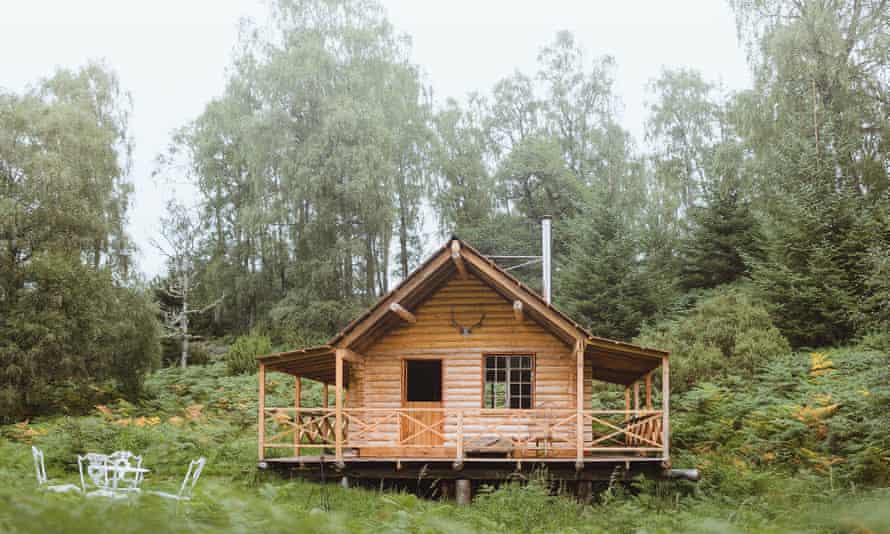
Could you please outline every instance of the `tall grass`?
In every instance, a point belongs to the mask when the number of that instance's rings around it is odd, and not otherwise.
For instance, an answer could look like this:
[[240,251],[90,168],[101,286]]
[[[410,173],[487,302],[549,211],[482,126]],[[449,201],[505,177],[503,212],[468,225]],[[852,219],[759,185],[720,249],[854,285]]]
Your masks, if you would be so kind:
[[[527,482],[480,489],[472,506],[462,508],[398,491],[343,489],[260,472],[255,468],[256,376],[228,376],[224,363],[155,373],[147,382],[148,396],[137,404],[116,402],[79,417],[58,416],[0,428],[0,532],[152,532],[640,532],[890,532],[890,491],[881,488],[888,484],[890,423],[890,356],[873,351],[843,350],[827,352],[820,359],[806,353],[773,359],[751,380],[728,379],[698,386],[675,399],[674,465],[701,468],[704,478],[700,484],[639,480],[628,485],[614,484],[588,504],[580,504],[541,474]],[[192,502],[177,504],[144,494],[119,503],[37,490],[29,446],[33,443],[45,450],[49,476],[56,482],[77,482],[76,454],[127,449],[143,454],[150,470],[145,488],[173,490],[181,479],[189,460],[204,455],[210,461]],[[290,377],[272,376],[268,388],[273,401],[287,402],[294,386]],[[813,372],[814,362],[832,362],[828,372]],[[306,388],[309,403],[320,402],[313,388]]]

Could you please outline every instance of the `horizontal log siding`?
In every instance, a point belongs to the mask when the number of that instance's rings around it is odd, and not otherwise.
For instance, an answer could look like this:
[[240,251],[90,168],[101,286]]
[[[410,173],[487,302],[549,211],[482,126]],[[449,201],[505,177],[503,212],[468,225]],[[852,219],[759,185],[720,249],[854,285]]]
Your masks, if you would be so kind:
[[[527,317],[521,322],[514,318],[512,302],[506,300],[475,277],[470,276],[466,281],[455,277],[415,310],[416,324],[402,322],[364,351],[364,359],[360,369],[350,375],[350,407],[395,409],[402,407],[401,375],[403,359],[420,358],[442,358],[444,370],[443,409],[482,409],[482,355],[487,352],[505,352],[528,353],[535,355],[534,408],[575,409],[576,363],[572,348]],[[496,425],[499,434],[512,434],[525,438],[535,433],[537,426],[533,420],[512,425],[487,416],[464,418],[463,428],[467,440],[486,435],[486,429]],[[398,439],[399,423],[394,418],[362,436],[361,443],[367,446],[381,446]],[[486,313],[485,321],[468,336],[462,336],[451,323],[452,306],[458,323],[469,326],[477,322],[482,313]],[[456,417],[448,417],[445,424],[446,447],[455,447]],[[585,388],[585,408],[590,408],[592,390],[588,379]],[[362,415],[368,423],[382,420],[387,414]],[[574,437],[574,424],[558,429],[564,433]],[[358,425],[350,425],[350,434],[357,435]],[[585,374],[589,380],[591,371],[587,364]]]

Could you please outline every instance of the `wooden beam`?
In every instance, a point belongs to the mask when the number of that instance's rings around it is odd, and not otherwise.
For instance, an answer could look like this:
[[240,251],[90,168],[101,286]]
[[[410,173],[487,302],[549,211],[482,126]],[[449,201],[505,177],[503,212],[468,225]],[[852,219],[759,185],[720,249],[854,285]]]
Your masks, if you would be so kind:
[[343,349],[343,359],[348,362],[355,363],[360,362],[364,360],[364,356],[361,354],[350,349],[346,348],[347,349]]
[[265,437],[265,364],[261,362],[259,365],[258,378],[259,383],[258,400],[258,455],[259,461],[264,461]]
[[343,403],[343,356],[345,351],[342,349],[337,349],[335,359],[335,458],[337,463],[343,465],[343,455],[342,444],[343,440],[342,429],[343,417],[342,413]]
[[637,411],[640,409],[640,385],[639,381],[635,381],[633,385],[634,393],[634,410]]
[[415,315],[410,312],[398,303],[390,303],[390,310],[396,314],[402,319],[407,322],[412,324],[416,323],[416,319]]
[[514,317],[516,321],[523,321],[524,317],[524,307],[522,301],[516,299],[513,304],[513,309]]
[[451,247],[451,257],[455,265],[461,279],[465,281],[468,277],[468,273],[461,254],[460,248],[460,244],[457,240],[453,240]]
[[294,391],[294,406],[295,410],[294,417],[294,422],[296,426],[294,428],[294,436],[293,440],[294,444],[294,456],[298,458],[300,450],[300,433],[299,429],[300,421],[301,395],[301,376],[295,376]]
[[583,415],[584,401],[584,386],[583,381],[584,375],[583,371],[584,353],[584,340],[578,339],[575,345],[576,367],[576,466],[576,470],[580,471],[583,470],[584,438],[584,419]]
[[664,461],[670,463],[669,437],[670,439],[669,425],[670,421],[669,416],[670,397],[669,380],[669,361],[667,356],[662,358],[662,400],[663,422],[662,426],[663,430],[663,439]]
[[645,383],[645,402],[647,411],[652,409],[652,373],[650,372],[646,374]]

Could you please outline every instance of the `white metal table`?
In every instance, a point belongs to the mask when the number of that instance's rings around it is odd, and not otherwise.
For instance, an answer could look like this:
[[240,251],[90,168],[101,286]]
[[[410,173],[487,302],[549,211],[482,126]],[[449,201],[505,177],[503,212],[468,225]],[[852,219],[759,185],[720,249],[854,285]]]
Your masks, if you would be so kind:
[[142,467],[129,465],[129,458],[115,460],[108,456],[100,454],[93,454],[86,458],[89,462],[87,470],[90,478],[98,489],[86,494],[90,496],[103,496],[115,498],[122,498],[126,492],[137,492],[141,491],[139,487],[144,477],[150,470]]

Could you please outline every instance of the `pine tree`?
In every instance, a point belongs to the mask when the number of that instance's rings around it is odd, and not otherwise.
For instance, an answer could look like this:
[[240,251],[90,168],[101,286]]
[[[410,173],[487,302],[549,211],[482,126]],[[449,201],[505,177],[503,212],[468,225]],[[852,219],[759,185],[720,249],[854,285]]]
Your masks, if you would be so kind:
[[706,205],[694,207],[689,213],[689,230],[680,247],[681,265],[681,286],[685,289],[706,289],[733,282],[750,272],[750,265],[746,257],[759,256],[757,242],[757,224],[748,202],[742,197],[742,193],[737,185],[728,181],[716,184],[705,192]]
[[657,312],[655,279],[648,276],[639,241],[632,228],[616,210],[605,207],[601,209],[592,209],[564,225],[569,242],[569,253],[557,264],[555,301],[595,335],[617,339],[629,340],[638,334],[644,321]]

